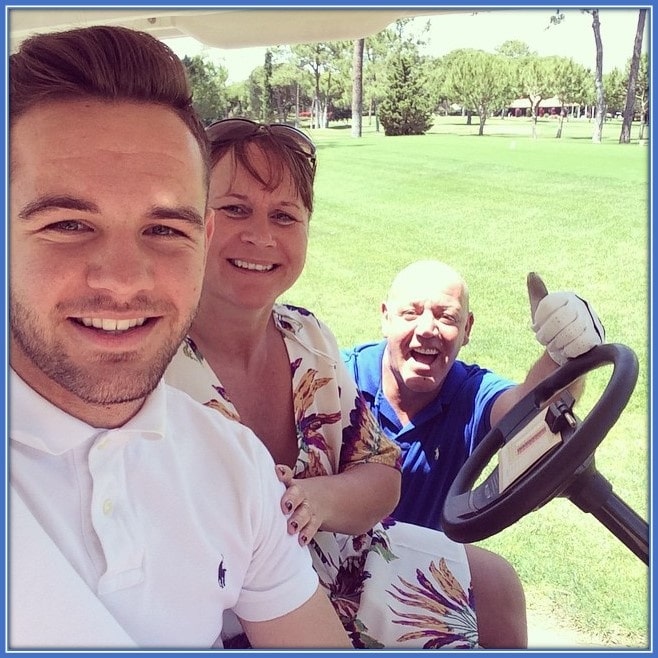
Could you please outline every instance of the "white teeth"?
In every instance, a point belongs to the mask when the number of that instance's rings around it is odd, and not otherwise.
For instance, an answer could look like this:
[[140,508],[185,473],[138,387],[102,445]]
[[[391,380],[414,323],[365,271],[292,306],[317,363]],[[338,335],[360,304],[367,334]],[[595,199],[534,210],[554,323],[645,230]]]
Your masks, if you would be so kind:
[[270,271],[275,267],[272,264],[268,265],[263,265],[254,263],[250,263],[245,261],[235,259],[231,261],[235,266],[244,269],[259,271]]
[[429,348],[422,348],[418,347],[420,348],[415,348],[414,351],[425,355],[436,355],[439,353],[437,349]]
[[134,327],[143,325],[147,318],[123,319],[119,320],[103,318],[80,318],[80,322],[87,327],[92,327],[106,331],[125,331]]

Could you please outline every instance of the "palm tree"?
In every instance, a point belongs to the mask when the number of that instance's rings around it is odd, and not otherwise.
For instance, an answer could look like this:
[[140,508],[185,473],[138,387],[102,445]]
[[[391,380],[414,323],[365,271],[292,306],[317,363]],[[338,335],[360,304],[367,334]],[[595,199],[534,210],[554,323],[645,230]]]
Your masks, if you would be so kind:
[[353,45],[352,76],[352,107],[351,136],[358,138],[362,136],[362,119],[363,97],[363,63],[365,38],[354,40]]
[[[601,37],[599,13],[599,9],[582,9],[583,12],[592,15],[592,27],[594,35],[596,50],[595,86],[596,98],[596,110],[595,127],[592,139],[593,143],[601,143],[602,131],[606,111],[603,78],[603,46]],[[558,9],[554,15],[549,18],[552,25],[558,25],[564,20],[565,15]]]
[[592,26],[596,47],[596,60],[595,79],[596,101],[596,109],[595,126],[592,141],[595,143],[600,143],[602,139],[602,131],[605,118],[606,109],[602,75],[603,48],[600,28],[599,9],[593,9],[591,10],[584,10],[592,14]]
[[630,66],[626,99],[621,132],[619,142],[626,144],[630,143],[630,139],[632,122],[635,111],[636,89],[638,74],[640,63],[642,45],[647,9],[639,9],[637,29],[635,37],[633,53]]

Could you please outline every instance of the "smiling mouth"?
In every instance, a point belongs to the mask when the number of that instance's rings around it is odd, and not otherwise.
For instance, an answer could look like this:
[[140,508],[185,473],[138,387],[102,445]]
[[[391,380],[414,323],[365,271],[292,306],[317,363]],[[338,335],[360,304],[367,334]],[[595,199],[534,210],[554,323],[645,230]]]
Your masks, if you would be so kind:
[[72,318],[73,321],[88,328],[100,329],[104,331],[117,333],[118,332],[124,332],[134,328],[143,326],[149,319],[145,317],[126,319],[118,319],[95,317],[84,317],[80,318]]
[[272,271],[278,267],[278,265],[272,264],[262,264],[250,262],[238,259],[228,259],[229,263],[230,263],[235,267],[239,269],[244,270],[256,272],[268,272]]
[[439,354],[439,350],[435,348],[425,348],[419,347],[410,350],[411,354],[415,361],[422,363],[426,365],[430,365],[437,357]]

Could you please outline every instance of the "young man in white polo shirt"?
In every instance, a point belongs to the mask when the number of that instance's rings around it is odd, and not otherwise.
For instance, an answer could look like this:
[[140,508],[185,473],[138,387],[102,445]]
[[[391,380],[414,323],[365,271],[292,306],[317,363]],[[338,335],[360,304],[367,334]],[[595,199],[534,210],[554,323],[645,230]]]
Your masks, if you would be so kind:
[[119,647],[202,648],[221,646],[222,611],[234,608],[254,648],[352,646],[319,585],[308,554],[288,532],[279,504],[283,490],[267,451],[250,431],[161,383],[161,375],[189,327],[197,305],[213,221],[206,204],[208,174],[205,135],[192,107],[183,65],[165,45],[146,34],[114,27],[96,27],[31,38],[10,59],[10,479],[10,648],[90,648]]

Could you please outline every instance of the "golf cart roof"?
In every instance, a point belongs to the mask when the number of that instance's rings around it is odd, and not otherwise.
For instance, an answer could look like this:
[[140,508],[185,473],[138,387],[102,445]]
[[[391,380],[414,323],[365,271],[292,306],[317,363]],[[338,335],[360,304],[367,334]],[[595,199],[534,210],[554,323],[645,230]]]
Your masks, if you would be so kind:
[[398,19],[457,12],[470,10],[454,8],[438,9],[431,8],[407,9],[403,7],[382,9],[356,8],[278,8],[274,9],[230,8],[208,8],[180,9],[143,7],[136,9],[122,8],[90,9],[10,8],[8,14],[10,50],[15,51],[22,40],[33,34],[98,24],[120,25],[149,32],[161,39],[170,39],[176,37],[192,37],[209,46],[221,48],[239,48],[339,40],[350,40],[364,37],[381,31]]

